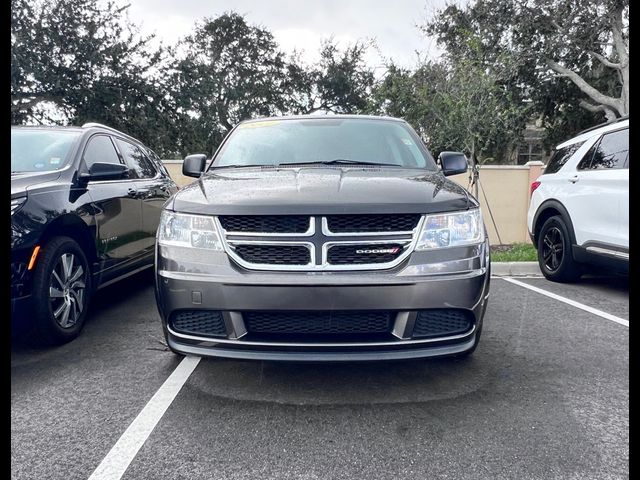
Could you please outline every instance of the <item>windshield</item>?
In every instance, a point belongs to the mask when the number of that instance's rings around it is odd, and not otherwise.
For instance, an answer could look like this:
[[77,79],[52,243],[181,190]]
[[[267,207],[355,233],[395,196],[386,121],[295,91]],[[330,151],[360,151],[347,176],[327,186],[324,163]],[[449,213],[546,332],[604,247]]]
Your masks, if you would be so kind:
[[62,168],[65,164],[71,147],[81,132],[29,129],[11,129],[11,172],[24,172],[53,171]]
[[228,166],[243,166],[262,165],[271,166],[306,163],[356,164],[360,163],[436,170],[435,162],[413,130],[402,122],[373,119],[361,119],[329,118],[327,119],[300,119],[270,120],[246,123],[239,125],[225,142],[212,164],[212,168]]

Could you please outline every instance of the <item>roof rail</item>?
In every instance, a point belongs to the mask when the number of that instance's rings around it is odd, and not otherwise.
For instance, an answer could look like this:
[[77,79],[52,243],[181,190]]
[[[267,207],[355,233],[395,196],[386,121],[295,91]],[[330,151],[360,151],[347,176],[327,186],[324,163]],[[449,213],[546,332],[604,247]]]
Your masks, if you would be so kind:
[[576,136],[585,133],[595,130],[604,126],[605,126],[617,123],[629,119],[629,115],[625,115],[625,116],[620,117],[594,126],[579,132]]
[[118,134],[126,137],[139,143],[142,143],[134,137],[116,129],[112,127],[107,126],[103,124],[95,122],[89,122],[82,125],[82,128],[91,128],[93,127],[102,128]]

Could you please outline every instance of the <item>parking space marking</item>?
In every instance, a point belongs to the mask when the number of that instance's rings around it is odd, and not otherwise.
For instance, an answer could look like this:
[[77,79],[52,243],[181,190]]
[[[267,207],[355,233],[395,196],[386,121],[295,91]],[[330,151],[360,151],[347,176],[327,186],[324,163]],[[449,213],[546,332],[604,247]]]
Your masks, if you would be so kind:
[[575,307],[625,326],[629,328],[629,321],[608,313],[567,298],[561,296],[540,288],[533,286],[510,277],[499,277],[510,283],[521,286],[564,303],[571,305]]
[[119,480],[122,476],[135,456],[175,398],[200,361],[201,357],[187,356],[180,363],[129,426],[89,478],[89,480]]

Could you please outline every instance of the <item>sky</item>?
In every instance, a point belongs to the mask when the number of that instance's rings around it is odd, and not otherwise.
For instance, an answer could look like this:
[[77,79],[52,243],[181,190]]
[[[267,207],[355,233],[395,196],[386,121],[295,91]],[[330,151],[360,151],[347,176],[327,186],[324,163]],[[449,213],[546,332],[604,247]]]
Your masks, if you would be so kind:
[[365,61],[372,67],[381,69],[386,59],[392,58],[396,64],[409,68],[417,64],[419,51],[420,58],[437,58],[441,52],[433,38],[426,37],[418,28],[437,11],[454,0],[221,0],[130,0],[129,17],[146,34],[155,33],[159,40],[166,44],[173,44],[182,37],[189,34],[195,22],[206,17],[215,17],[230,10],[244,15],[250,23],[262,26],[271,31],[282,49],[289,54],[295,49],[302,52],[302,59],[310,64],[317,60],[321,40],[332,37],[343,47],[353,42],[374,39],[377,47],[369,51]]

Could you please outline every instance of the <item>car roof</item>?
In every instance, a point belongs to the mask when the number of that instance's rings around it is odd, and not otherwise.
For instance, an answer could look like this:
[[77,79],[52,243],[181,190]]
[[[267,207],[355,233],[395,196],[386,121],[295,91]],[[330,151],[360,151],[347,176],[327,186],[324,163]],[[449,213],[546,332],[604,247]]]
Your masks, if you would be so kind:
[[392,121],[406,123],[404,119],[394,117],[370,115],[346,114],[323,114],[313,113],[315,114],[295,115],[265,117],[250,119],[240,122],[240,124],[259,122],[272,121],[297,120],[312,120],[319,119],[323,120],[332,119],[354,119],[375,120]]
[[593,127],[582,132],[576,136],[556,146],[556,150],[581,142],[588,140],[588,139],[606,132],[618,130],[629,126],[629,118],[626,116],[611,122],[598,126]]
[[119,135],[147,148],[145,144],[139,140],[119,130],[99,123],[90,122],[82,125],[83,126],[63,125],[12,125],[11,129],[25,129],[63,131],[69,131],[81,133],[92,130],[96,130]]
[[13,129],[46,130],[72,131],[78,132],[82,132],[84,130],[80,127],[74,126],[67,126],[45,125],[12,125],[11,128]]

